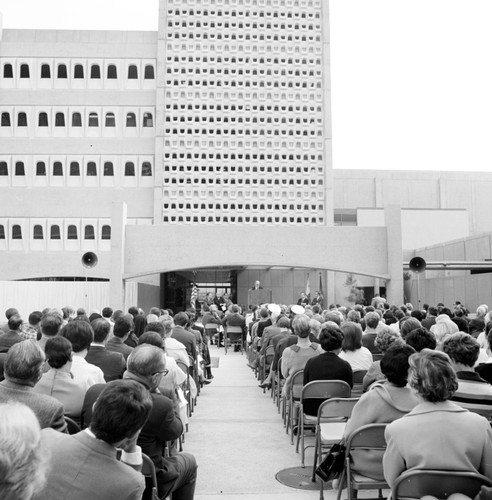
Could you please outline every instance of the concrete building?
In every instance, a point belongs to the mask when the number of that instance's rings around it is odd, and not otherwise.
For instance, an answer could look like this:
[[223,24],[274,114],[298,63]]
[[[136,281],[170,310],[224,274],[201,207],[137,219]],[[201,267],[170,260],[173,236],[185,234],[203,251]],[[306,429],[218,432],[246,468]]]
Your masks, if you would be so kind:
[[[355,281],[369,293],[383,285],[393,302],[403,301],[402,260],[418,249],[492,230],[491,206],[487,199],[492,175],[463,173],[338,170],[332,168],[329,9],[323,0],[160,0],[158,32],[3,30],[0,45],[0,309],[23,302],[28,310],[50,304],[83,303],[89,308],[161,305],[178,309],[187,306],[191,280],[199,283],[201,291],[231,291],[238,303],[247,304],[248,290],[258,278],[278,302],[292,303],[308,283],[312,292],[322,286],[326,302],[346,302],[347,288]],[[85,252],[95,252],[98,265],[87,270],[80,262]]]

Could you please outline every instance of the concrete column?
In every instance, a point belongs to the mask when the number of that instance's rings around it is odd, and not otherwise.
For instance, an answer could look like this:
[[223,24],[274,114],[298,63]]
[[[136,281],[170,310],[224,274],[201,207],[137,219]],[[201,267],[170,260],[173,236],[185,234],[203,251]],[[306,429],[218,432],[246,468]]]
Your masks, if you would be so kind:
[[331,304],[337,302],[336,293],[336,282],[335,284],[336,277],[336,273],[333,271],[326,271],[326,287],[324,303],[325,309]]
[[388,302],[391,304],[401,305],[403,302],[403,257],[402,240],[401,217],[401,208],[397,205],[389,205],[384,208],[385,218],[385,223],[387,230],[387,250],[388,270],[389,280],[387,281],[386,292]]
[[125,229],[127,221],[127,206],[124,202],[112,203],[111,241],[111,254],[110,277],[110,306],[115,310],[124,308],[125,300],[125,290],[123,278],[124,271],[125,251]]

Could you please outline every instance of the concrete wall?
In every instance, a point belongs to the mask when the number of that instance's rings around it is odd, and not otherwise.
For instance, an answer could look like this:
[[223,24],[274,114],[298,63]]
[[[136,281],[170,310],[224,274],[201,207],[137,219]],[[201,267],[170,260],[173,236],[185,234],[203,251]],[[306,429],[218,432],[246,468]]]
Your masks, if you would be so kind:
[[138,307],[142,308],[147,314],[151,307],[160,307],[160,287],[146,284],[142,283],[138,283]]

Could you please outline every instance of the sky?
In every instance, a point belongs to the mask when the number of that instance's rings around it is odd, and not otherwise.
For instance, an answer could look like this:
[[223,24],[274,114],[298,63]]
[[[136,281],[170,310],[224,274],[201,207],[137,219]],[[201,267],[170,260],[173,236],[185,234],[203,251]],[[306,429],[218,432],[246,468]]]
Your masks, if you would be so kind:
[[[334,168],[353,169],[472,171],[492,171],[492,15],[492,0],[330,0],[330,17],[333,162]],[[0,0],[4,29],[92,29],[157,30],[158,0]]]

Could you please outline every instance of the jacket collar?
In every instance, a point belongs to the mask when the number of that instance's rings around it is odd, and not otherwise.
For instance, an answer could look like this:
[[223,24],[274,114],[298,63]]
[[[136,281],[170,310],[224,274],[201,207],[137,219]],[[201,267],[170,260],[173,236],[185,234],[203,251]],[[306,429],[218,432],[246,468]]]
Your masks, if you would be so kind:
[[127,370],[128,371],[125,371],[123,375],[123,379],[127,379],[136,381],[140,383],[150,390],[150,385],[148,380],[147,379]]
[[98,439],[92,435],[86,430],[84,430],[72,436],[72,437],[86,446],[97,452],[107,456],[111,458],[116,459],[117,455],[117,451],[115,447],[109,444],[102,440]]
[[431,413],[439,411],[451,412],[456,413],[469,411],[465,409],[450,401],[446,401],[434,403],[426,401],[423,401],[416,406],[406,415],[401,418],[409,417],[422,414]]

